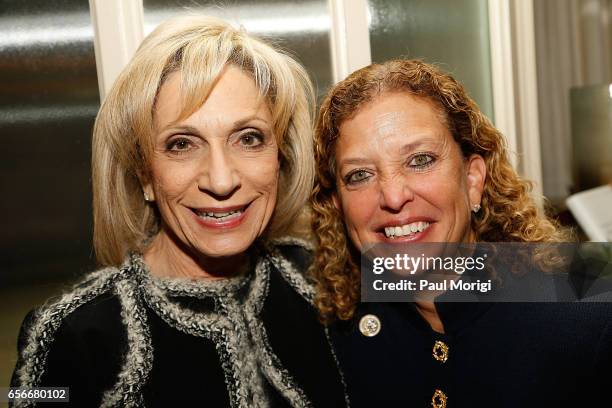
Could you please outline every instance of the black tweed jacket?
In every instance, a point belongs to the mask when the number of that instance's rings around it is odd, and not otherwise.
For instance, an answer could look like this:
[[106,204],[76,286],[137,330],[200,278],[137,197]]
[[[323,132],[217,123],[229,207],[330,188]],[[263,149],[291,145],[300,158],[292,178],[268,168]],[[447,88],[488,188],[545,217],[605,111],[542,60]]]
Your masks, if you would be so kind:
[[[285,240],[260,250],[255,271],[244,276],[213,282],[156,279],[151,277],[139,255],[132,255],[121,268],[109,268],[98,271],[57,301],[30,314],[23,323],[19,343],[19,356],[11,385],[17,387],[70,386],[70,403],[61,406],[86,407],[108,406],[187,407],[338,407],[347,405],[343,381],[325,328],[319,324],[312,303],[312,289],[303,274],[310,254],[296,241]],[[17,401],[14,406],[33,406],[29,401]]]

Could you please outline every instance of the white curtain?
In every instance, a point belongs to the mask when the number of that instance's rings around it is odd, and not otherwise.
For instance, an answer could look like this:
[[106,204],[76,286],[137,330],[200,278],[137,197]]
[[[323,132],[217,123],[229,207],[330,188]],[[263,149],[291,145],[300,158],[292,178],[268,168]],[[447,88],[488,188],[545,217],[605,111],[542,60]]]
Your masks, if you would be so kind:
[[612,83],[612,0],[534,0],[534,10],[538,82],[540,131],[544,194],[555,204],[560,204],[569,193],[572,183],[570,101],[569,97],[571,88],[577,86]]

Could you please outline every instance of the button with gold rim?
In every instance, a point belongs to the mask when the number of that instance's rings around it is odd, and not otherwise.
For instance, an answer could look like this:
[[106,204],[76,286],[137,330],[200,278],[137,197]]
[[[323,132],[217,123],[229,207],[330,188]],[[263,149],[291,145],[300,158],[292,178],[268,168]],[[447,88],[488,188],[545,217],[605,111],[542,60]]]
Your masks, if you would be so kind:
[[372,314],[368,314],[363,316],[360,320],[359,325],[359,329],[362,334],[367,337],[371,337],[375,336],[380,332],[381,328],[381,324],[380,319],[376,316]]
[[449,348],[444,342],[437,340],[439,341],[435,341],[433,348],[433,352],[432,353],[434,358],[438,361],[442,363],[446,362],[448,358]]
[[432,397],[432,403],[431,403],[433,408],[446,408],[447,402],[447,398],[446,394],[442,391],[438,389],[436,389]]

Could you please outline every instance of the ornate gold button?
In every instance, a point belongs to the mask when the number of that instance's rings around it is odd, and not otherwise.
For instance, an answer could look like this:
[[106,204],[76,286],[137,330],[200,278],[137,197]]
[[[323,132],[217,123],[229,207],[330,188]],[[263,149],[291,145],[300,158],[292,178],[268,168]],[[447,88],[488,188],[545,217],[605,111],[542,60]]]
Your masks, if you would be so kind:
[[448,357],[449,348],[448,347],[444,342],[437,340],[439,341],[435,341],[435,343],[433,347],[433,356],[436,360],[442,362],[440,363],[444,363],[447,361]]
[[438,389],[436,389],[433,396],[432,397],[432,407],[435,408],[446,408],[447,402],[447,398],[446,394],[442,391]]
[[359,325],[359,329],[362,334],[367,337],[371,337],[375,336],[380,332],[381,328],[381,323],[378,317],[372,314],[368,314],[363,316],[360,320]]

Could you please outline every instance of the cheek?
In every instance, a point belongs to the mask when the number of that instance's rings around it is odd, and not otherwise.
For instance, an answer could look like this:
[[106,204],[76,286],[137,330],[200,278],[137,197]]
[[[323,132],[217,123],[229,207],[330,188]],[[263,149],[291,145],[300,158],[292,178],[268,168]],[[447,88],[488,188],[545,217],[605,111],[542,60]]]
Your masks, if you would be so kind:
[[189,189],[190,185],[196,183],[197,175],[197,165],[193,163],[186,163],[178,164],[174,163],[172,164],[164,164],[153,167],[152,171],[155,184],[156,193],[160,199],[170,200],[180,195]]
[[421,174],[419,178],[419,182],[414,184],[414,188],[415,194],[419,195],[443,212],[461,206],[467,194],[466,183],[462,167],[450,167],[426,174]]
[[275,196],[278,183],[279,173],[279,162],[275,155],[270,154],[268,157],[262,157],[252,160],[245,160],[240,163],[241,172],[244,178],[243,179],[248,186],[263,193],[271,194]]
[[368,189],[362,189],[364,190],[353,191],[341,190],[340,195],[340,199],[345,221],[347,224],[358,228],[367,226],[378,206],[378,199],[375,193]]

